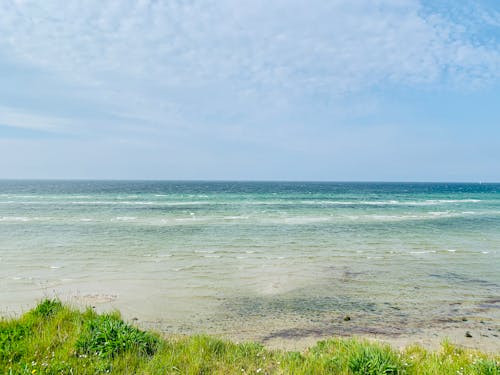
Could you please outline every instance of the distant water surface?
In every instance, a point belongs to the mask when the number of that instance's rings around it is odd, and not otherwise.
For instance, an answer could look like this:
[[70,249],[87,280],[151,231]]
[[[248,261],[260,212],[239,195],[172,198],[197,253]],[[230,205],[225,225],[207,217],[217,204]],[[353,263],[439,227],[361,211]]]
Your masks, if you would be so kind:
[[[120,308],[126,315],[170,332],[205,332],[227,334],[237,331],[243,337],[266,339],[274,336],[305,335],[323,332],[330,334],[356,334],[371,333],[392,335],[414,333],[424,328],[469,321],[484,325],[492,335],[500,329],[500,184],[245,182],[210,182],[0,181],[0,305],[4,314],[31,307],[38,298],[55,295],[77,303]],[[343,321],[348,315],[354,324]]]

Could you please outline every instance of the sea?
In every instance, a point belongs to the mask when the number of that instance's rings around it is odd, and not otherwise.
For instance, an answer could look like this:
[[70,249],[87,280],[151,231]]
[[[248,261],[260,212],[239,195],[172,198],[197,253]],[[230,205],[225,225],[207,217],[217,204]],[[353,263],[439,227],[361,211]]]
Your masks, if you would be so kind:
[[498,342],[500,331],[500,184],[478,183],[400,183],[173,181],[27,181],[1,180],[0,185],[0,315],[11,316],[27,310],[43,298],[59,298],[78,307],[102,310],[119,309],[126,320],[165,332],[179,334],[206,333],[264,342],[309,337],[365,335],[380,336],[417,335],[453,328]]

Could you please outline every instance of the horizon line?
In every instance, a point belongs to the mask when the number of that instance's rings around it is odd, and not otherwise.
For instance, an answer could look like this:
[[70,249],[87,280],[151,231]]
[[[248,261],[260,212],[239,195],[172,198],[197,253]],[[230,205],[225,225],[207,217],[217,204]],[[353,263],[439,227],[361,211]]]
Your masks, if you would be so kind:
[[73,181],[104,182],[236,182],[247,183],[252,182],[275,183],[354,183],[394,183],[409,184],[413,183],[420,184],[429,184],[433,183],[438,184],[500,184],[500,181],[449,181],[441,180],[437,181],[423,180],[342,180],[310,180],[280,179],[273,180],[265,179],[174,179],[144,178],[140,179],[110,178],[109,179],[103,178],[0,178],[0,182],[7,181],[41,181],[39,182],[62,181],[69,182]]

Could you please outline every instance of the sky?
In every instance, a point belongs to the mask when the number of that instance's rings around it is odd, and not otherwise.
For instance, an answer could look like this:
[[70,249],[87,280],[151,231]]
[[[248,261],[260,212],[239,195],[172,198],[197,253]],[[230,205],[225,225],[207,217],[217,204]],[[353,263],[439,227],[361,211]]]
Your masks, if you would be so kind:
[[5,0],[0,2],[0,178],[71,179],[317,180],[340,181],[469,181],[500,182],[500,2],[496,0],[307,0],[204,1],[200,0],[118,0],[54,1]]

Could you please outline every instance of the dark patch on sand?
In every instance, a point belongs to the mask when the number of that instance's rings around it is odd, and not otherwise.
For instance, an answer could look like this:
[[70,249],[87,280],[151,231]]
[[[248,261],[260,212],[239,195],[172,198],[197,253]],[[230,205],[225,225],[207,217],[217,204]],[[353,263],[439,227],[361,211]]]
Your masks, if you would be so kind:
[[296,314],[303,315],[327,313],[332,313],[363,312],[373,314],[382,314],[381,307],[372,302],[357,300],[347,297],[313,296],[309,297],[299,296],[272,296],[268,297],[241,297],[233,298],[225,301],[223,306],[225,310],[233,314],[244,316],[254,316],[288,314]]
[[304,328],[284,329],[273,332],[265,336],[260,340],[264,343],[275,339],[298,340],[310,337],[329,337],[336,336],[349,337],[355,335],[383,336],[386,337],[397,337],[405,333],[401,330],[393,327],[385,329],[381,328],[360,326],[345,327],[334,325],[336,326],[328,326],[320,328]]
[[469,276],[453,272],[447,272],[440,274],[429,274],[430,277],[441,279],[451,282],[456,283],[460,283],[471,284],[486,287],[491,287],[500,288],[499,284],[486,280],[477,278],[469,277]]

